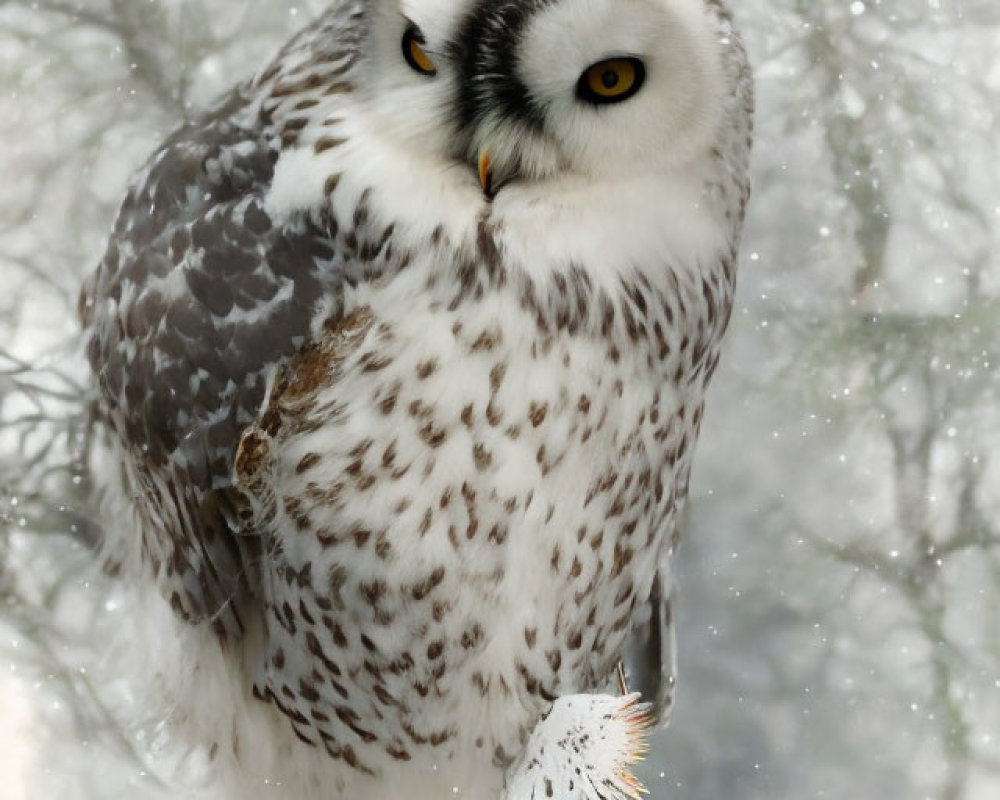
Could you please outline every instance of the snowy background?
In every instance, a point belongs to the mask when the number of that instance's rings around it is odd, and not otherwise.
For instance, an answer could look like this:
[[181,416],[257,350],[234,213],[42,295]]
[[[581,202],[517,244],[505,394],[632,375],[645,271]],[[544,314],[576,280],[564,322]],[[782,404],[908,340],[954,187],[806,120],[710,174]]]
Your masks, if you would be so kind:
[[[722,369],[712,387],[679,562],[681,693],[673,727],[658,739],[644,773],[654,798],[669,800],[996,800],[1000,795],[1000,404],[1000,4],[995,0],[735,0],[757,71],[759,99],[754,198],[745,238],[740,290]],[[128,609],[113,582],[93,572],[90,552],[96,536],[82,461],[88,445],[81,401],[85,375],[77,341],[75,299],[81,276],[95,264],[129,174],[172,127],[266,60],[285,37],[323,7],[319,0],[0,0],[0,799],[171,798],[158,783],[163,732],[153,720],[128,719],[132,687],[116,678],[115,661],[128,652]]]

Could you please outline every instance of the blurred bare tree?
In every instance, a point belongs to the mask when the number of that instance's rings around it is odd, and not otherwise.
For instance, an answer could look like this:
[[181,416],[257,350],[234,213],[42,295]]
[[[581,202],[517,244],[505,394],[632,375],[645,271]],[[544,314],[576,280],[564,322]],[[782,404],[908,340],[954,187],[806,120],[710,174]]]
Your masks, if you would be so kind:
[[[680,686],[696,683],[663,752],[666,758],[686,745],[701,700],[718,718],[711,722],[716,748],[744,750],[721,785],[711,759],[682,759],[674,797],[924,797],[946,800],[993,797],[1000,782],[996,731],[1000,729],[1000,629],[993,609],[1000,605],[996,369],[1000,336],[997,207],[999,87],[996,58],[1000,9],[993,3],[945,2],[906,7],[887,3],[760,0],[742,10],[754,29],[762,98],[756,193],[743,273],[745,312],[734,321],[726,370],[715,388],[696,483],[698,490],[681,579],[691,618],[685,646],[697,639]],[[743,733],[731,734],[735,708]]]
[[[682,691],[673,727],[661,740],[645,773],[655,797],[698,800],[848,796],[986,800],[1000,787],[1000,493],[998,371],[1000,340],[1000,132],[1000,8],[994,0],[937,0],[909,6],[877,0],[747,0],[736,8],[758,64],[760,104],[756,194],[745,242],[741,295],[722,372],[713,388],[693,488],[689,529],[680,553]],[[0,391],[0,653],[28,707],[39,752],[59,741],[59,762],[28,764],[31,797],[169,796],[155,780],[157,739],[121,717],[116,688],[99,644],[126,610],[93,572],[90,552],[97,538],[87,472],[86,382],[74,314],[77,285],[98,256],[129,174],[168,131],[256,66],[323,4],[322,0],[0,0],[0,170]]]

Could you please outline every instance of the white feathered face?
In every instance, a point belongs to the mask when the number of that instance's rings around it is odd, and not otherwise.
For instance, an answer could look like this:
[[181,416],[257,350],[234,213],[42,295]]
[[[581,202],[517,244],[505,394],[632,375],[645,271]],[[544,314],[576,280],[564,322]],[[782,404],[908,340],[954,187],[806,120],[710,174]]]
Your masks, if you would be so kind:
[[546,180],[565,175],[605,179],[678,169],[709,150],[721,115],[724,88],[720,66],[718,33],[703,0],[381,0],[371,31],[371,57],[366,67],[365,102],[373,113],[380,134],[426,156],[441,159],[443,168],[463,168],[483,183],[488,195],[512,180]]

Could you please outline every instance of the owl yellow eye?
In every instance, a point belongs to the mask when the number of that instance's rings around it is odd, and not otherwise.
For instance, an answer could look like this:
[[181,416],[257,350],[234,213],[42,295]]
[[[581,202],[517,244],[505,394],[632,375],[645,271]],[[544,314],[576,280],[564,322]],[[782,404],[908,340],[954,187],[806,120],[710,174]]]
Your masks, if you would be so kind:
[[577,87],[577,95],[581,100],[597,105],[621,102],[631,97],[639,91],[645,80],[645,67],[642,61],[633,57],[617,57],[598,62],[589,67],[580,77]]
[[415,27],[411,26],[405,32],[402,41],[402,48],[405,59],[411,68],[423,75],[434,76],[437,71],[433,63],[421,46],[424,41],[423,36]]

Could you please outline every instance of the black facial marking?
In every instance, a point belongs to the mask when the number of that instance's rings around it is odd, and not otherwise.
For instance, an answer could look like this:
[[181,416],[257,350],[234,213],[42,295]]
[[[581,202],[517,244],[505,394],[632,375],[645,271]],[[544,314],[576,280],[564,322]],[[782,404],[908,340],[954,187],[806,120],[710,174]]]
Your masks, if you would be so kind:
[[471,131],[489,109],[499,109],[504,116],[523,123],[533,130],[542,132],[544,120],[543,110],[531,96],[517,73],[517,48],[522,34],[534,15],[554,0],[479,0],[461,23],[455,40],[450,47],[452,57],[459,66],[460,76],[458,123],[462,130]]

